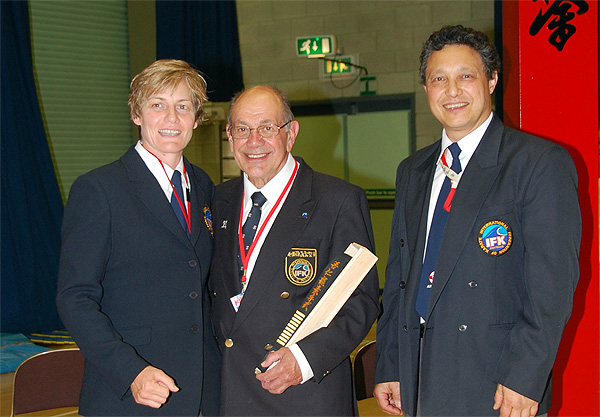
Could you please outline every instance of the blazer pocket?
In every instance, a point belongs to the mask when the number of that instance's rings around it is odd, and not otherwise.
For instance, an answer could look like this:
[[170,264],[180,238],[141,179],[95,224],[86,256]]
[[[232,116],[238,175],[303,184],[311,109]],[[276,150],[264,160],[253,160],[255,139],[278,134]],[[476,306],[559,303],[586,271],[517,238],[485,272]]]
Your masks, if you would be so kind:
[[474,231],[475,235],[480,235],[485,227],[491,222],[502,225],[503,226],[513,233],[513,238],[520,239],[519,235],[521,229],[519,207],[512,201],[503,203],[484,205],[478,213],[474,226],[475,227]]
[[490,220],[502,217],[506,217],[515,211],[515,203],[512,201],[503,203],[495,204],[486,204],[482,206],[478,214],[478,219],[484,220],[488,219]]
[[293,248],[308,248],[312,249],[319,250],[321,246],[322,239],[317,238],[313,238],[309,239],[302,238],[300,239],[294,243]]
[[152,328],[149,326],[142,326],[138,327],[134,327],[121,329],[119,332],[123,339],[123,341],[133,346],[140,346],[149,344],[151,341]]

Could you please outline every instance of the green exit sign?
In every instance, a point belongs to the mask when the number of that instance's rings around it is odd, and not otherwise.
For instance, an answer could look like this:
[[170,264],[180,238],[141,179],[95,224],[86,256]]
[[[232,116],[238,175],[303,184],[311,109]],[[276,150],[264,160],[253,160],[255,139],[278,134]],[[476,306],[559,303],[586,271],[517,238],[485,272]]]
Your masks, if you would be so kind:
[[304,37],[300,37],[296,38],[297,48],[297,56],[316,57],[321,57],[335,53],[337,46],[336,37],[332,35],[322,35],[324,36]]
[[353,56],[338,56],[334,59],[330,59],[326,58],[324,61],[323,70],[325,75],[336,75],[351,74],[355,73],[353,63]]

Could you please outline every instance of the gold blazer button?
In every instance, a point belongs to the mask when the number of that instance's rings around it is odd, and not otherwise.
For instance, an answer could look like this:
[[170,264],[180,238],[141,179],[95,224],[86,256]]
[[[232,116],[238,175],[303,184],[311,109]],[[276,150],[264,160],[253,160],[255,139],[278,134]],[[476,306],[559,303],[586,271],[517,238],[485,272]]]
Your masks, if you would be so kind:
[[269,351],[273,349],[273,345],[272,344],[268,344],[264,346],[264,349],[267,351]]
[[282,292],[280,296],[282,299],[286,299],[289,298],[290,295],[289,292],[285,291],[283,292]]
[[224,344],[225,344],[226,347],[231,348],[233,345],[234,344],[232,339],[226,339]]

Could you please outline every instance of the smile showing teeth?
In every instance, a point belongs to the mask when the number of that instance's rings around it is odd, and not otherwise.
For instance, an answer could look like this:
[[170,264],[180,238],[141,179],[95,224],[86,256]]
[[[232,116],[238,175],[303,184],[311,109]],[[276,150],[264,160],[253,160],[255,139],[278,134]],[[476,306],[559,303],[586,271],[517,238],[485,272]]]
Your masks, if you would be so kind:
[[157,131],[162,135],[173,136],[175,136],[181,134],[181,131],[179,130],[175,130],[161,129]]
[[453,109],[454,109],[466,106],[469,103],[451,103],[453,104],[448,104],[444,105],[444,108],[452,110]]
[[247,154],[247,157],[251,159],[256,159],[261,158],[267,155],[266,153],[261,153],[263,154]]

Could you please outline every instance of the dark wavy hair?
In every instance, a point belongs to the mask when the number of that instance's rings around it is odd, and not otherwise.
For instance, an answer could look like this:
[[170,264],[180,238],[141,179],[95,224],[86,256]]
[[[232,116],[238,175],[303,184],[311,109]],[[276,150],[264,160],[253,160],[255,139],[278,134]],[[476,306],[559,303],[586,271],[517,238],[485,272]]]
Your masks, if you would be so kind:
[[447,45],[465,45],[474,49],[481,57],[485,73],[489,80],[492,78],[495,72],[500,72],[500,59],[496,48],[491,44],[487,35],[482,32],[459,25],[454,26],[444,26],[439,30],[430,35],[423,45],[420,57],[420,79],[422,84],[426,83],[425,74],[429,57],[433,52],[442,50]]

